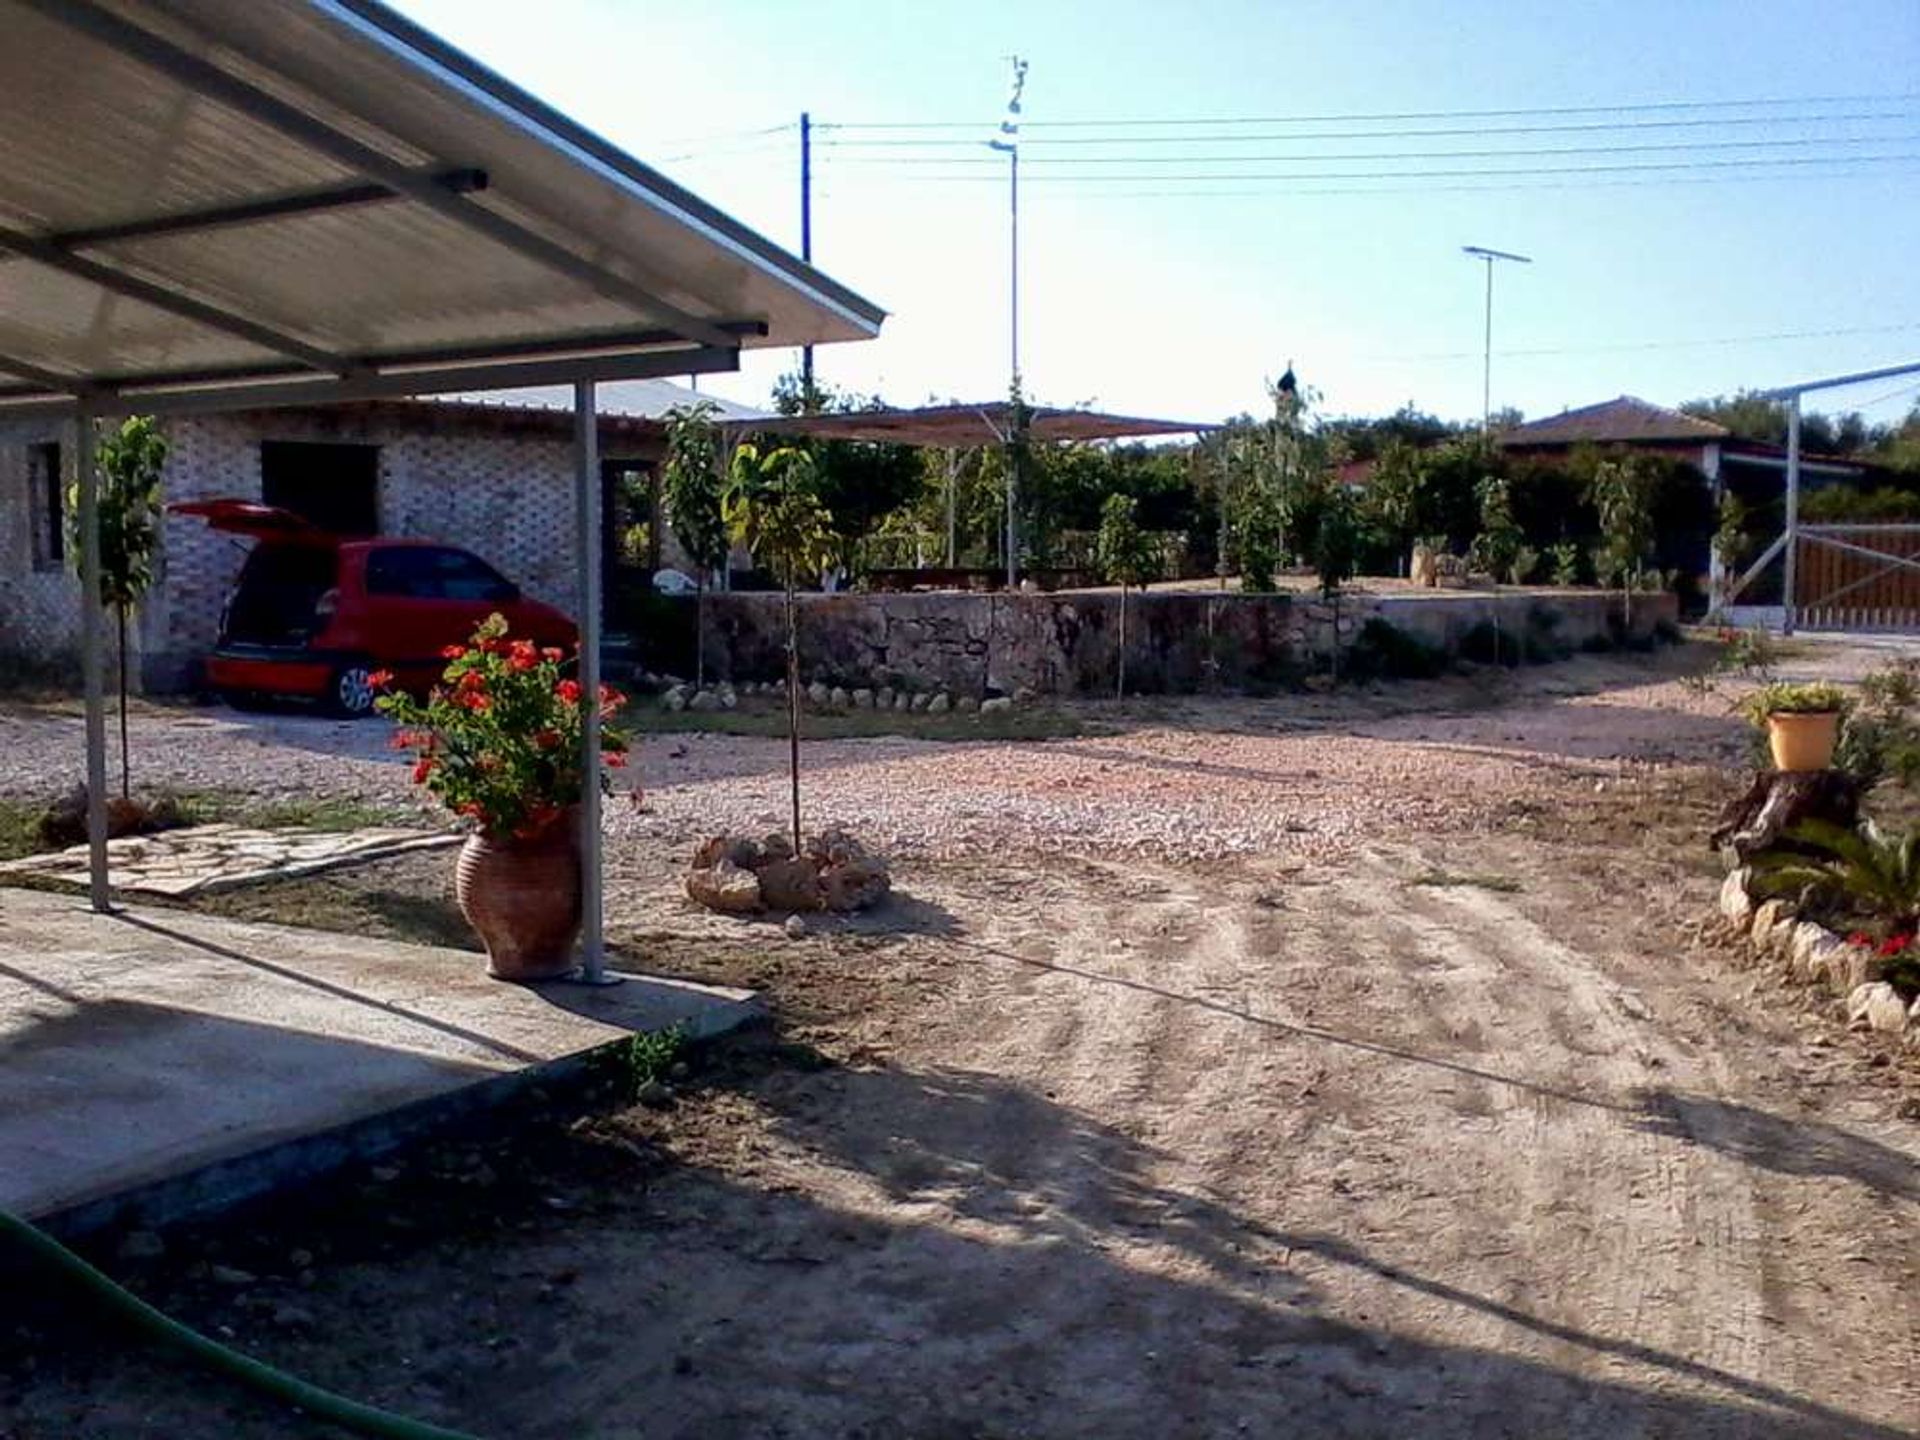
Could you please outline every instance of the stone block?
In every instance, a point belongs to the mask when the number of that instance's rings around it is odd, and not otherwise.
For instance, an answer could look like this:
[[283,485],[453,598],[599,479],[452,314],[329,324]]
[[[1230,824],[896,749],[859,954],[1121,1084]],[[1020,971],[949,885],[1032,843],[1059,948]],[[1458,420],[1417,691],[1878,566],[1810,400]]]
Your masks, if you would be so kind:
[[1745,866],[1732,871],[1725,877],[1719,893],[1719,905],[1722,915],[1729,921],[1736,924],[1750,924],[1754,906],[1747,887],[1751,873]]
[[1849,993],[1847,1003],[1849,1026],[1895,1035],[1903,1033],[1908,1023],[1908,1007],[1891,985],[1883,981],[1862,984]]

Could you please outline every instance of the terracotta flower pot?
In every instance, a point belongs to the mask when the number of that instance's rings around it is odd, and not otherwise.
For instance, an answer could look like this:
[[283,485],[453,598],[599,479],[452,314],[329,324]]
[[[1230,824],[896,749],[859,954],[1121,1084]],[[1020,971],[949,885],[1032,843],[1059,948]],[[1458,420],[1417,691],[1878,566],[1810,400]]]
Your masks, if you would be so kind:
[[1778,712],[1767,716],[1769,746],[1776,769],[1785,772],[1819,771],[1829,768],[1837,744],[1839,715],[1836,711],[1797,713]]
[[488,974],[506,981],[525,981],[552,978],[568,973],[574,966],[574,947],[582,922],[581,875],[577,812],[569,810],[534,839],[499,839],[476,833],[467,838],[456,867],[456,896],[462,913],[482,941],[489,959]]

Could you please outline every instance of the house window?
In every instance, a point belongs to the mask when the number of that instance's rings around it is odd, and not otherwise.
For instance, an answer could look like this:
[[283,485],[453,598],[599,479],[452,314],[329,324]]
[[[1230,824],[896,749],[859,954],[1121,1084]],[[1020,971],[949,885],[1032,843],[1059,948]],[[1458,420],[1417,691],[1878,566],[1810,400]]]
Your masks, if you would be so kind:
[[28,446],[28,468],[29,512],[31,517],[33,562],[36,570],[49,571],[61,569],[65,554],[65,498],[59,444],[50,442]]

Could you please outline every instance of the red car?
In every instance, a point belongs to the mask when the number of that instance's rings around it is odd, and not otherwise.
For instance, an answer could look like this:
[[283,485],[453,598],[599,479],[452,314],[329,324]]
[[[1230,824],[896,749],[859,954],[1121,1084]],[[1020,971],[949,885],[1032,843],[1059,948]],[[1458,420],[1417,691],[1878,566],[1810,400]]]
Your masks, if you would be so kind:
[[511,635],[571,649],[578,635],[571,619],[552,606],[530,599],[477,555],[457,547],[422,540],[338,538],[284,509],[236,499],[175,503],[170,512],[204,518],[216,530],[256,539],[224,609],[217,645],[204,664],[208,686],[241,706],[271,696],[318,700],[341,715],[369,713],[376,694],[369,677],[381,668],[393,671],[401,687],[422,692],[440,677],[444,647],[466,640],[477,625],[496,610],[508,619]]

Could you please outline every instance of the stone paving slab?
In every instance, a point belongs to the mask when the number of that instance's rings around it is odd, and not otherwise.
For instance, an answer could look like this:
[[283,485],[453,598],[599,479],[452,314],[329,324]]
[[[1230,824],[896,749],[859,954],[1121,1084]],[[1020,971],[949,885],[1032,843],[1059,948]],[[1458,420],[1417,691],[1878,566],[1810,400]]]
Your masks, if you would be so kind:
[[386,1150],[453,1113],[486,1105],[510,1088],[635,1033],[678,1026],[692,1040],[747,1024],[761,1012],[752,992],[636,975],[603,989],[558,982],[523,987],[490,980],[477,953],[133,907],[102,917],[65,894],[0,888],[0,1206],[77,1233],[109,1223],[159,1224],[301,1181],[347,1161]]
[[[301,828],[251,829],[222,822],[109,840],[108,846],[111,883],[116,891],[176,898],[313,874],[417,850],[441,848],[461,843],[460,834],[376,826],[352,831],[327,831]],[[65,888],[85,890],[89,876],[89,852],[85,845],[0,863],[0,876],[23,875]]]

